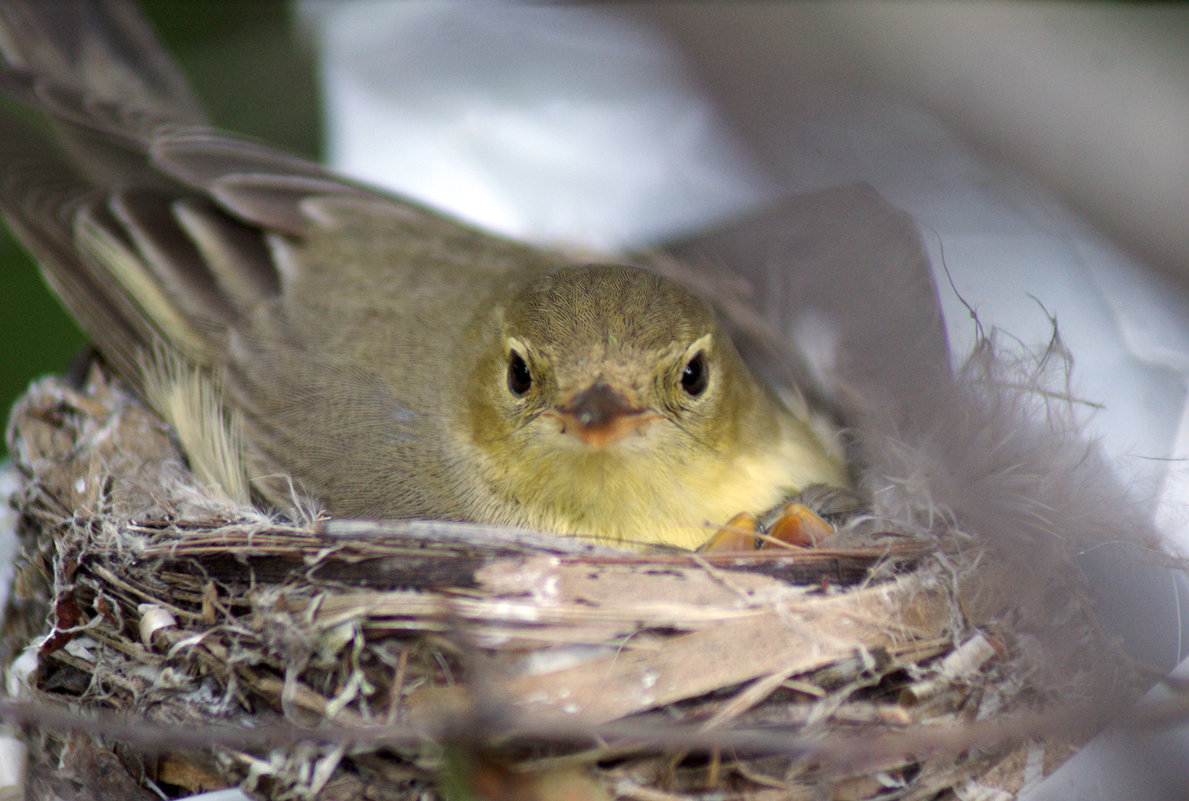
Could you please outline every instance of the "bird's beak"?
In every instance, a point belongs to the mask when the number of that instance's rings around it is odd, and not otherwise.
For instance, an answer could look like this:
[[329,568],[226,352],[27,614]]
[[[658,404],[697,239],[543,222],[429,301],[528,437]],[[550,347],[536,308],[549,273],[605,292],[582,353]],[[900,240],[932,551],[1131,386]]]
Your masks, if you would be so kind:
[[555,409],[552,414],[561,422],[562,432],[575,437],[593,449],[600,449],[635,432],[659,415],[651,411],[635,407],[623,393],[600,380],[570,398],[566,404]]

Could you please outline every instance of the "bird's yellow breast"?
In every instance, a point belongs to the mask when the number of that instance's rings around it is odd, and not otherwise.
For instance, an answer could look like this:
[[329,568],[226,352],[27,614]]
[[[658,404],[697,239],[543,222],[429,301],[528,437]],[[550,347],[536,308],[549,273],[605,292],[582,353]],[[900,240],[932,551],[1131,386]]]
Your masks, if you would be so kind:
[[664,545],[693,549],[704,543],[724,524],[739,512],[763,513],[811,483],[824,483],[840,486],[847,484],[844,469],[801,424],[791,420],[776,440],[750,444],[732,451],[656,451],[644,447],[588,452],[564,442],[549,456],[487,463],[487,472],[502,499],[489,502],[504,507],[501,511],[485,510],[488,517],[530,527],[628,547]]

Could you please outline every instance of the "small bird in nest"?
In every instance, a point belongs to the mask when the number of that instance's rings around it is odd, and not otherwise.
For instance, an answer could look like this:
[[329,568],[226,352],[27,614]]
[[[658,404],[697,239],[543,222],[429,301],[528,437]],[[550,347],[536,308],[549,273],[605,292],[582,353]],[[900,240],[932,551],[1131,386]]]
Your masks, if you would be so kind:
[[[56,292],[115,369],[174,425],[196,471],[238,495],[284,506],[296,492],[338,516],[448,519],[527,527],[617,544],[685,547],[750,545],[756,517],[777,518],[769,528],[789,541],[804,541],[827,529],[806,506],[784,504],[812,486],[847,487],[847,470],[828,418],[786,386],[780,395],[746,364],[711,304],[681,283],[643,265],[584,263],[482,231],[408,201],[337,177],[319,166],[247,139],[213,130],[145,22],[126,3],[106,0],[69,4],[7,3],[1,10],[2,92],[10,101],[0,147],[3,168],[0,207]],[[31,108],[56,129],[58,142],[18,121]]]

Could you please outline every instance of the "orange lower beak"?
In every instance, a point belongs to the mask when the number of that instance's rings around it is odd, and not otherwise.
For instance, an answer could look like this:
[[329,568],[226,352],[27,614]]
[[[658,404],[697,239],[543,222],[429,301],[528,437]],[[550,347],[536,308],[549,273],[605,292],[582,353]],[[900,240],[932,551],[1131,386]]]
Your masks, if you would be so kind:
[[587,389],[573,396],[567,404],[549,413],[561,422],[562,432],[575,437],[593,449],[600,449],[637,431],[659,416],[654,412],[633,406],[622,393],[599,380]]
[[600,449],[637,431],[657,416],[652,413],[617,416],[597,425],[585,425],[571,415],[559,413],[555,415],[562,422],[562,433],[572,435],[593,449]]

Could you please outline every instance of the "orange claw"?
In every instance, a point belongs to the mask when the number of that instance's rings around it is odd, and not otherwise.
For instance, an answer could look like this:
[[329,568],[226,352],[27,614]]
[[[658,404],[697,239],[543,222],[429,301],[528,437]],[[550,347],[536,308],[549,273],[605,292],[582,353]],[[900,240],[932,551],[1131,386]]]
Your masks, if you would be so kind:
[[815,547],[834,534],[835,529],[818,515],[803,504],[793,502],[785,505],[781,510],[781,515],[769,528],[764,542],[760,548],[773,547],[778,542],[800,547]]
[[736,515],[720,528],[716,534],[698,549],[702,553],[712,552],[717,553],[737,551],[754,551],[756,547],[755,542],[757,527],[757,521],[754,515],[743,512]]

